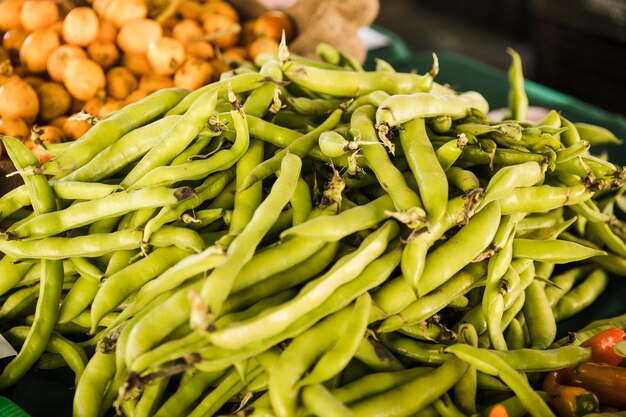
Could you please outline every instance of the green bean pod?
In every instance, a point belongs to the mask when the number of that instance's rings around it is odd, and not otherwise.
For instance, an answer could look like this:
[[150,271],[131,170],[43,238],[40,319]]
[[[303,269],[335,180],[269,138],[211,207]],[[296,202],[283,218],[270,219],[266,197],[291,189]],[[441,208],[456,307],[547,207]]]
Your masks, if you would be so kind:
[[447,348],[448,352],[467,362],[476,367],[477,370],[500,378],[516,393],[527,410],[533,417],[546,416],[554,416],[549,407],[530,385],[524,377],[518,373],[503,359],[493,352],[488,350],[476,348],[463,344],[456,344]]
[[195,196],[193,189],[186,187],[171,189],[163,187],[155,187],[127,192],[114,193],[102,198],[77,203],[65,209],[39,215],[14,230],[15,235],[19,237],[35,237],[40,238],[55,235],[73,228],[77,228],[86,225],[102,218],[118,216],[138,209],[160,207],[175,204]]
[[57,322],[61,324],[70,322],[91,305],[92,302],[98,291],[100,281],[81,276],[75,283],[65,297],[59,311],[59,317]]
[[141,244],[141,231],[129,230],[103,234],[95,234],[70,238],[56,237],[51,237],[33,240],[9,240],[6,235],[0,235],[0,251],[15,258],[26,259],[64,259],[70,257],[97,257],[118,250],[139,248]]
[[487,113],[489,108],[487,102],[483,96],[476,92],[470,91],[457,95],[443,95],[427,93],[401,94],[397,93],[391,96],[381,103],[376,113],[376,121],[378,125],[392,127],[397,126],[415,118],[420,118],[433,117],[441,115],[449,115],[454,119],[460,119],[466,117],[470,114],[471,109],[477,109],[483,113]]
[[574,125],[580,136],[583,140],[587,140],[591,145],[608,144],[621,144],[622,140],[617,138],[612,132],[607,129],[600,126],[595,125],[587,123],[580,122],[576,122]]
[[132,130],[125,134],[115,142],[95,155],[91,160],[81,167],[71,172],[63,177],[63,181],[89,181],[91,182],[100,181],[114,174],[147,153],[154,144],[176,124],[182,116],[168,116]]
[[540,349],[545,349],[553,343],[557,333],[557,328],[556,321],[544,289],[545,283],[535,280],[527,287],[525,299],[526,299],[523,310],[529,335],[531,348]]
[[544,178],[543,170],[541,166],[534,162],[527,162],[527,163],[504,167],[497,172],[490,180],[485,190],[485,195],[480,205],[485,205],[492,201],[498,200],[509,195],[515,188],[530,187],[542,183]]
[[300,385],[305,385],[321,383],[331,378],[343,369],[353,357],[366,331],[371,305],[371,297],[367,293],[357,298],[354,308],[349,320],[351,325],[333,347],[326,352],[319,360],[307,376],[300,381]]
[[608,284],[608,273],[602,269],[598,268],[590,273],[584,280],[561,298],[553,308],[555,318],[558,322],[579,312],[590,305],[604,290]]
[[606,252],[564,240],[541,240],[517,238],[513,241],[513,257],[524,258],[559,264],[582,260],[592,257],[606,255]]
[[170,185],[183,180],[193,180],[202,179],[214,172],[225,170],[233,166],[244,154],[248,148],[250,141],[250,136],[245,116],[241,107],[233,93],[230,97],[231,103],[231,113],[236,133],[236,137],[232,146],[228,149],[224,149],[219,151],[205,160],[194,160],[183,164],[170,166],[153,164],[150,165],[150,169],[142,172],[132,183],[126,183],[134,188],[155,186],[160,185]]
[[591,198],[593,194],[583,183],[569,187],[542,185],[530,187],[523,187],[514,189],[509,195],[502,198],[499,202],[503,215],[510,214],[517,212],[536,213],[544,212],[565,206],[579,203],[587,200]]
[[423,75],[403,73],[381,73],[324,69],[303,65],[295,61],[289,61],[282,65],[285,78],[301,87],[313,90],[319,94],[325,94],[337,97],[353,97],[379,90],[384,91],[389,94],[405,94],[416,91],[429,91],[433,82],[433,74],[429,73]]
[[508,96],[508,104],[509,110],[513,119],[524,121],[528,110],[528,98],[524,89],[524,78],[521,59],[518,53],[511,48],[507,48],[507,52],[511,57],[511,64],[508,70],[509,91]]
[[[442,365],[426,375],[418,377],[393,389],[358,402],[350,407],[355,416],[366,416],[370,417],[387,416],[408,416],[424,408],[451,388],[462,376],[466,372],[468,365],[464,362],[455,358],[450,358]],[[415,397],[415,392],[420,392],[419,397]]]
[[100,415],[100,408],[107,385],[113,377],[115,373],[115,355],[97,350],[88,362],[84,372],[76,388],[73,404],[73,417],[91,417]]
[[341,336],[346,327],[347,319],[351,316],[352,308],[348,307],[328,317],[294,339],[283,352],[277,362],[270,371],[269,392],[271,403],[278,416],[292,416],[296,408],[299,391],[298,383],[303,377],[305,372],[324,355]]
[[446,282],[428,294],[417,298],[413,292],[410,299],[407,295],[406,301],[402,302],[395,297],[391,298],[392,292],[397,292],[386,285],[374,294],[373,298],[377,306],[387,314],[391,314],[382,321],[377,327],[377,332],[386,333],[394,331],[408,324],[413,324],[421,322],[447,306],[452,299],[468,291],[481,283],[487,270],[485,262],[469,264],[458,272]]
[[[327,273],[307,285],[297,297],[282,306],[257,318],[227,328],[214,330],[208,334],[209,338],[215,345],[231,349],[244,346],[263,335],[281,332],[301,316],[321,305],[328,294],[332,293],[337,288],[348,283],[359,275],[368,264],[381,255],[390,240],[398,234],[398,225],[392,221],[388,221],[365,239],[357,251],[347,256]],[[267,323],[272,323],[268,328]]]
[[443,216],[446,209],[448,197],[448,184],[444,170],[437,159],[435,152],[425,130],[425,122],[423,118],[415,118],[403,124],[403,128],[400,132],[400,139],[404,152],[417,183],[425,210],[431,223],[437,223]]
[[470,220],[457,234],[427,255],[422,274],[419,278],[416,288],[420,296],[425,295],[445,282],[479,255],[491,242],[497,229],[501,217],[500,207],[496,202],[492,202],[474,216]]
[[323,241],[337,241],[357,231],[366,229],[375,226],[389,217],[387,212],[394,209],[393,201],[389,195],[385,195],[363,206],[358,206],[335,215],[325,215],[316,217],[282,232],[280,237],[294,236]]

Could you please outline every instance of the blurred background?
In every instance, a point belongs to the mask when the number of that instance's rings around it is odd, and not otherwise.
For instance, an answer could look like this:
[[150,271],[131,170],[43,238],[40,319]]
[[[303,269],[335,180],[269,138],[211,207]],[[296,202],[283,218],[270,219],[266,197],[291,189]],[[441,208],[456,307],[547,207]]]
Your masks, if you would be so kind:
[[626,92],[626,0],[482,0],[476,1],[454,0],[380,0],[380,12],[375,23],[397,34],[414,54],[452,52],[459,53],[505,71],[511,60],[505,49],[512,46],[522,57],[526,78],[610,111],[626,114],[625,96]]

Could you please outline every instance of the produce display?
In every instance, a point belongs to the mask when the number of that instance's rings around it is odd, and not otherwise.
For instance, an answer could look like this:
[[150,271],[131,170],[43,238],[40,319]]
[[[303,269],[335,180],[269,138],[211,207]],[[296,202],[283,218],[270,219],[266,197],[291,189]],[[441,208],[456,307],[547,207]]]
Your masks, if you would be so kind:
[[43,163],[53,156],[46,149],[45,144],[55,144],[75,140],[90,128],[96,118],[102,117],[159,89],[173,87],[196,89],[219,78],[220,74],[253,59],[261,52],[276,51],[283,29],[290,40],[294,32],[290,18],[278,11],[268,11],[254,19],[241,20],[235,8],[227,2],[220,0],[201,2],[191,0],[163,1],[133,0],[97,0],[87,3],[58,2],[53,0],[5,0],[0,3],[0,34],[3,38],[0,54],[0,133],[23,139]]
[[539,122],[526,121],[528,106],[520,58],[512,49],[508,114],[500,121],[490,115],[489,103],[476,91],[458,91],[436,82],[437,58],[430,73],[401,73],[380,59],[372,72],[328,44],[319,45],[320,61],[290,54],[284,41],[276,53],[257,55],[254,66],[223,73],[219,80],[195,90],[163,88],[102,118],[80,138],[42,164],[19,139],[2,136],[4,146],[25,184],[0,197],[0,282],[2,335],[20,351],[0,374],[0,389],[13,386],[32,368],[70,367],[75,373],[74,417],[119,414],[129,416],[367,416],[574,416],[625,408],[611,399],[611,391],[624,392],[623,363],[626,315],[601,320],[557,341],[557,323],[586,309],[606,289],[611,275],[626,276],[625,170],[591,151],[593,145],[620,142],[613,134],[598,126],[573,122],[553,109]]

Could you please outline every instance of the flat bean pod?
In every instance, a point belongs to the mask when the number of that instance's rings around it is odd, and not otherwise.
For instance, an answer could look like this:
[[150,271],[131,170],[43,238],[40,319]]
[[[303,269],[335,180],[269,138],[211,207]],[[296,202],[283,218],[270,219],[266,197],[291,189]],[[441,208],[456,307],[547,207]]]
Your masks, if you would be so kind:
[[412,119],[404,123],[400,132],[400,141],[411,170],[416,179],[423,205],[430,222],[436,223],[444,216],[448,199],[448,184],[445,172],[439,162],[425,129],[425,121],[422,117]]
[[[227,349],[214,346],[208,346],[198,352],[204,360],[195,365],[201,370],[220,369],[241,359],[249,357],[265,350],[279,342],[296,336],[324,317],[344,307],[365,292],[385,281],[397,266],[399,261],[400,251],[396,248],[368,265],[355,279],[341,286],[328,297],[321,305],[302,317],[298,318],[282,332],[273,333],[265,338],[256,339],[257,343],[250,344],[238,350]],[[185,348],[185,352],[193,352],[194,349]],[[206,344],[206,340],[201,342]]]
[[154,188],[141,189],[128,192],[124,191],[111,194],[105,197],[86,201],[75,204],[65,209],[39,215],[14,230],[15,235],[19,237],[35,237],[40,238],[55,235],[67,230],[80,227],[91,223],[97,220],[109,217],[115,217],[135,210],[158,207],[175,204],[195,196],[194,190],[188,187],[173,189],[162,187],[152,187]]
[[606,252],[581,245],[577,243],[563,240],[541,240],[517,238],[513,242],[513,257],[525,258],[552,263],[566,263],[586,259],[592,257],[606,255]]
[[[450,358],[442,365],[428,374],[416,378],[404,384],[398,386],[388,391],[355,403],[351,408],[355,416],[366,416],[370,417],[381,416],[408,416],[424,408],[451,388],[462,376],[469,366],[464,362],[455,358]],[[415,392],[420,392],[420,396],[416,399]]]
[[132,186],[145,175],[156,167],[169,163],[190,144],[214,112],[217,100],[217,89],[211,89],[199,97],[191,106],[187,112],[163,135],[160,138],[121,181],[120,186],[126,189]]
[[374,226],[388,218],[389,214],[387,212],[394,209],[393,201],[388,194],[362,206],[358,206],[335,215],[329,215],[319,216],[286,230],[281,233],[282,238],[289,236],[295,236],[324,241],[336,241],[357,231],[366,229]]
[[206,92],[217,88],[218,94],[221,95],[228,91],[229,85],[235,93],[240,93],[253,90],[268,81],[272,81],[266,75],[255,72],[243,74],[237,75],[226,80],[221,80],[215,83],[208,84],[188,94],[184,97],[175,105],[166,111],[165,116],[174,115],[181,115],[187,112],[196,100]]
[[[220,150],[205,160],[195,160],[177,165],[159,165],[158,160],[147,165],[145,170],[137,172],[137,176],[130,180],[124,180],[121,185],[131,186],[135,188],[162,185],[170,185],[183,180],[193,180],[202,179],[213,172],[225,170],[233,166],[244,154],[248,148],[250,141],[248,126],[242,109],[233,94],[230,98],[231,106],[231,113],[236,133],[235,141],[229,149]],[[168,146],[161,153],[171,155],[176,155],[176,151]]]
[[386,223],[366,238],[357,251],[348,256],[340,267],[335,266],[327,273],[306,285],[297,297],[271,312],[254,319],[226,328],[217,330],[209,333],[210,341],[218,346],[230,348],[242,347],[263,335],[270,333],[279,333],[304,314],[322,305],[327,296],[336,289],[356,278],[368,264],[381,255],[390,240],[398,234],[398,225],[391,221]]
[[376,121],[378,125],[383,125],[391,127],[399,125],[415,118],[435,117],[441,115],[449,115],[454,119],[458,119],[463,118],[469,115],[471,109],[477,109],[486,114],[488,111],[488,104],[482,95],[476,92],[471,91],[456,95],[442,95],[430,93],[396,94],[391,96],[381,103],[376,113]]
[[437,288],[474,259],[489,245],[493,238],[500,220],[500,208],[497,203],[492,202],[474,216],[470,220],[456,235],[427,255],[423,272],[417,283],[417,293],[422,296]]
[[456,344],[447,348],[448,352],[452,353],[461,359],[468,362],[480,371],[500,378],[516,393],[529,413],[534,417],[541,416],[554,416],[549,407],[528,383],[526,379],[518,373],[503,359],[497,356],[494,352],[469,346],[470,345]]
[[185,250],[169,247],[157,249],[145,257],[137,261],[118,271],[107,278],[100,287],[93,300],[91,307],[91,311],[92,333],[102,317],[117,307],[130,295],[141,288],[143,284],[163,273],[167,269],[191,253]]
[[404,94],[415,91],[427,91],[431,88],[434,76],[430,73],[423,75],[403,73],[381,73],[325,69],[302,65],[295,61],[289,61],[282,67],[285,78],[302,87],[313,90],[320,94],[343,97],[352,97],[367,94],[376,90],[384,91],[389,94]]
[[28,259],[64,259],[68,257],[95,257],[107,254],[116,250],[135,249],[141,246],[142,235],[140,230],[124,230],[117,232],[87,235],[69,238],[59,237],[53,237],[31,240],[8,240],[6,236],[0,239],[0,251],[15,258]]
[[271,226],[276,221],[281,210],[288,202],[296,188],[302,164],[301,159],[295,155],[287,154],[281,164],[281,174],[276,181],[267,197],[258,207],[249,223],[233,241],[227,251],[228,257],[225,262],[219,265],[209,276],[202,290],[201,295],[213,314],[218,314],[224,302],[231,291],[237,274],[246,262],[252,258],[254,251]]
[[134,103],[130,104],[120,111],[114,112],[112,116],[99,122],[77,141],[73,142],[68,148],[42,166],[43,173],[47,175],[55,175],[57,179],[86,164],[100,152],[115,142],[125,134],[153,120],[166,112],[178,103],[188,94],[188,90],[175,88],[170,88],[157,91]]

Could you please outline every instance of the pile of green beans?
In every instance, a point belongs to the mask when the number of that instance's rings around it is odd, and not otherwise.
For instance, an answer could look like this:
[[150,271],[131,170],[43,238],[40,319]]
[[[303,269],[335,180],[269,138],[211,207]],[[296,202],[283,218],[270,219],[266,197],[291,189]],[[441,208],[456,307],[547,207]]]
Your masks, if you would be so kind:
[[[129,417],[228,415],[266,417],[345,416],[384,417],[486,415],[494,404],[503,402],[510,416],[551,416],[550,395],[541,390],[542,372],[578,365],[591,356],[578,337],[557,341],[557,323],[588,308],[606,288],[611,275],[626,276],[625,170],[589,152],[592,145],[619,142],[602,127],[574,123],[552,110],[538,123],[525,120],[528,107],[520,58],[511,50],[509,113],[502,121],[489,117],[489,104],[478,91],[458,92],[435,81],[438,65],[425,75],[398,72],[381,60],[374,71],[365,71],[350,59],[341,65],[290,56],[283,45],[279,54],[261,56],[255,66],[224,73],[221,80],[193,92],[163,89],[105,119],[47,163],[39,164],[19,140],[2,136],[3,143],[25,184],[0,197],[0,331],[20,352],[0,374],[0,390],[15,385],[30,369],[68,367],[75,373],[74,417],[97,417],[116,412]],[[607,326],[602,320],[583,329],[586,338]],[[611,319],[623,327],[626,318]]]

